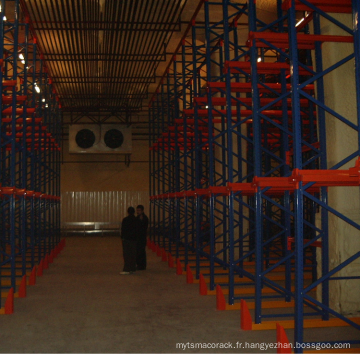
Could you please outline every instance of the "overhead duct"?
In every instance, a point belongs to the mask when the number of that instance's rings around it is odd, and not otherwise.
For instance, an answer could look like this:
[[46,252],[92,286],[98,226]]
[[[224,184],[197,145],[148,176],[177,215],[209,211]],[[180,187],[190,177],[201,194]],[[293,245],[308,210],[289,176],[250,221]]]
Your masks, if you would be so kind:
[[114,124],[100,124],[102,125],[93,124],[87,125],[85,124],[69,125],[69,153],[95,153],[118,154],[128,154],[132,153],[132,130],[131,126]]

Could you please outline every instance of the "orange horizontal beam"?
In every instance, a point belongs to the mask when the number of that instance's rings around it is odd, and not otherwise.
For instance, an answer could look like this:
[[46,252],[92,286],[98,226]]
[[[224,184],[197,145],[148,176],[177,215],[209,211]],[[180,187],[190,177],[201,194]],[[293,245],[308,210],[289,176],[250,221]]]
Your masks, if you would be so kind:
[[[195,121],[194,119],[186,118],[185,120],[183,119],[176,119],[175,122],[183,124],[184,122],[188,125],[192,125],[191,126],[195,125]],[[212,123],[216,124],[217,123],[222,123],[222,119],[220,118],[213,118],[212,121]],[[202,120],[200,121],[204,122],[206,121],[207,123],[208,119],[204,117],[200,119]],[[233,122],[237,121],[234,118]]]
[[2,81],[2,85],[3,89],[5,87],[11,87],[16,86],[17,82],[17,80],[4,80]]
[[227,196],[230,195],[230,188],[227,186],[210,186],[208,192],[209,190],[211,194]]
[[[33,139],[25,139],[26,143],[32,143],[34,141],[37,143],[40,141],[42,143],[44,143],[48,141],[44,139],[35,138],[33,141]],[[16,142],[20,142],[20,139],[16,139]]]
[[[252,106],[252,97],[246,98],[240,97],[235,99],[233,97],[231,100],[231,105],[245,105]],[[211,99],[211,104],[214,106],[227,106],[227,99],[224,97],[216,97],[214,95]],[[207,97],[194,97],[194,103],[201,105],[207,105],[209,101]],[[276,98],[260,98],[260,106],[264,106],[276,100]],[[309,106],[309,100],[307,99],[300,99],[300,106]],[[283,100],[278,100],[271,106],[281,106]],[[292,103],[290,98],[287,98],[286,101],[289,106]],[[241,102],[243,104],[238,104]]]
[[[178,130],[176,131],[181,132],[189,130],[190,126],[185,126],[187,127],[181,126],[177,126],[179,127],[173,126],[168,126],[168,131],[176,132],[174,131]],[[197,130],[206,131],[208,130],[208,126],[197,126],[196,128]],[[194,126],[192,130],[195,131],[195,127]],[[183,118],[182,120],[181,118],[180,121],[184,122]]]
[[[174,144],[176,143],[174,139],[166,140],[168,139],[159,138],[156,143],[161,144]],[[180,137],[176,139],[177,141],[177,143],[181,143],[183,144],[185,143],[184,138],[180,138]],[[189,139],[187,139],[186,144],[194,144],[194,141]]]
[[[47,127],[45,126],[35,126],[31,127],[26,126],[25,128],[26,134],[33,134],[34,131],[45,131]],[[24,127],[22,126],[16,126],[15,131],[16,133],[20,132],[24,132]],[[11,126],[7,126],[6,129],[7,132],[10,133],[11,133]]]
[[[175,148],[170,148],[164,147],[166,148],[158,147],[153,147],[149,149],[151,150],[149,151],[175,151]],[[182,147],[178,147],[178,150],[182,151],[186,150]]]
[[[223,123],[223,119],[221,118],[213,117],[211,123],[214,124],[219,124]],[[191,126],[195,125],[195,120],[191,118],[186,118],[186,124]],[[276,119],[272,119],[272,122],[280,124],[282,124],[282,121]],[[303,120],[301,125],[305,125],[310,123],[310,121],[308,120]],[[200,121],[201,120],[203,122],[208,122],[208,118],[206,117],[201,117]],[[252,124],[253,120],[251,119],[249,119],[244,122],[241,123]],[[235,123],[239,121],[238,119],[232,119],[232,122]],[[180,119],[175,120],[178,121],[182,121],[180,122],[184,123],[184,120]],[[265,120],[261,119],[261,123],[264,123]],[[289,124],[293,123],[291,122],[293,121],[289,121]],[[314,121],[314,124],[316,124],[316,121]]]
[[360,186],[360,172],[359,166],[350,168],[350,169],[348,170],[304,170],[294,169],[292,174],[289,180],[295,183],[299,183],[301,181],[306,184],[307,183],[315,182],[317,186]]
[[[250,83],[233,82],[229,84],[232,92],[251,92],[252,90],[252,84]],[[272,90],[280,92],[282,91],[282,85],[277,83],[264,83],[264,85],[258,84],[258,87],[260,91],[269,92]],[[227,86],[226,82],[207,82],[207,87],[211,89],[211,90],[215,89],[219,89],[224,90]],[[305,90],[312,91],[314,90],[314,86],[315,85],[311,84],[302,88],[305,92]],[[287,91],[291,90],[291,84],[286,84],[286,89]]]
[[[249,45],[252,46],[255,39],[256,41],[256,47],[268,47],[270,46],[261,40],[264,40],[279,48],[289,48],[289,37],[288,33],[262,32],[250,32],[248,40]],[[353,36],[326,35],[301,34],[297,34],[297,47],[300,49],[313,49],[315,42],[334,42],[353,43]]]
[[[27,125],[29,125],[33,123],[38,124],[42,122],[42,118],[40,117],[41,118],[36,118],[34,119],[30,118],[26,118],[25,122],[26,122]],[[2,118],[2,123],[12,123],[12,118]],[[16,119],[16,124],[23,124],[24,120],[22,119]]]
[[294,183],[289,182],[289,178],[287,177],[254,177],[253,182],[254,186],[261,188],[271,187],[272,189],[276,188],[280,189],[284,191],[289,191],[294,190],[295,186]]
[[251,194],[251,195],[255,193],[256,189],[253,185],[252,183],[228,183],[228,186],[231,191],[236,192],[234,191],[239,191],[245,194]]
[[[2,95],[2,103],[5,104],[11,104],[13,101],[14,96],[12,96]],[[27,100],[27,96],[25,95],[21,95],[19,96],[15,96],[16,98],[16,103],[21,103]]]
[[[16,108],[16,110],[15,110],[17,115],[21,115],[25,113],[28,114],[30,115],[35,113],[36,109],[34,108],[26,108],[26,113],[24,108]],[[2,111],[2,114],[5,115],[11,115],[13,111],[13,109],[14,108],[10,107]]]
[[[162,135],[165,141],[170,135],[170,138],[174,138],[177,136],[185,137],[185,135],[188,137],[194,137],[196,136],[195,132],[179,132],[178,134],[174,132],[170,132],[166,133],[163,133]],[[202,133],[197,136],[203,135],[201,136],[207,138],[209,134],[208,133],[200,132]]]
[[[214,106],[223,106],[227,105],[227,98],[223,97],[217,97],[213,96],[215,97],[211,97],[211,104]],[[194,99],[194,103],[196,104],[203,105],[208,105],[209,101],[208,97],[195,97]],[[243,104],[251,106],[252,104],[252,98],[237,98],[237,100],[241,101]],[[231,99],[231,104],[234,105],[239,104],[235,99]]]
[[[26,148],[28,149],[26,150],[30,152],[33,151],[40,151],[38,150],[45,151],[61,151],[61,148],[57,146],[53,146],[44,148],[44,147],[39,148],[37,145],[33,150],[31,147]],[[10,152],[12,151],[11,147],[6,147],[6,151]]]
[[[271,188],[270,194],[283,194],[284,191],[294,191],[298,186],[298,184],[301,180],[304,184],[313,182],[317,183],[312,188],[312,192],[319,191],[320,186],[360,186],[360,159],[358,159],[355,167],[353,167],[348,170],[304,170],[294,169],[292,175],[288,177],[255,177],[251,183],[228,183],[228,186],[211,187],[204,189],[198,189],[180,193],[185,197],[214,194],[225,195],[229,195],[231,191],[241,191],[244,195],[248,194],[251,195],[255,193],[258,188]],[[179,197],[179,192],[174,195],[168,194],[160,195],[156,198],[162,198],[162,196],[171,197]],[[319,241],[312,246],[322,246]]]
[[[181,134],[178,134],[176,138],[175,133],[173,136],[161,137],[156,140],[156,142],[162,143],[175,142],[176,139],[177,141],[178,142],[183,142],[185,141],[185,137]],[[193,134],[192,136],[187,136],[186,141],[188,143],[194,143],[195,139]],[[198,140],[201,140],[201,142],[208,139],[208,136],[205,136]]]
[[51,195],[39,192],[37,192],[33,190],[22,189],[14,187],[0,187],[0,194],[7,195],[11,195],[22,196],[31,197],[42,198],[50,200],[60,200],[60,196]]
[[[325,12],[334,13],[352,13],[352,7],[351,0],[310,0],[309,2],[320,9]],[[299,11],[313,11],[313,9],[297,0],[295,2],[295,9]],[[282,10],[289,10],[291,7],[291,0],[285,0],[282,5]]]
[[[265,62],[257,62],[257,70],[258,74],[280,74],[281,70],[285,70],[285,73],[288,74],[290,73],[290,65],[286,63],[282,63],[278,62],[277,63]],[[251,71],[251,63],[244,61],[226,61],[224,65],[224,72],[230,71],[232,73],[241,73],[240,69],[250,73]],[[300,75],[311,75],[311,72],[300,67],[299,66],[299,71]]]
[[[37,140],[41,135],[42,137],[46,136],[50,137],[53,136],[49,133],[34,133],[29,132],[25,133],[25,137],[28,139],[31,139],[34,135]],[[15,136],[15,138],[19,139],[24,137],[24,133],[16,133]],[[7,136],[11,137],[13,136],[12,133],[6,133]]]
[[[270,117],[273,116],[278,117],[282,117],[284,113],[282,110],[264,110],[259,113]],[[254,112],[251,110],[231,110],[231,116],[235,116],[239,115],[245,117],[251,116]],[[211,110],[211,113],[213,117],[219,117],[226,116],[227,114],[227,110],[223,109],[219,110]],[[196,113],[200,116],[208,116],[210,110],[206,109],[198,109]],[[184,111],[183,109],[183,114],[187,116],[194,116],[195,114],[195,110],[193,109],[185,109]],[[290,117],[292,117],[292,111],[288,109],[287,114]],[[307,115],[306,113],[301,111],[302,116],[303,115]],[[316,113],[314,110],[314,115],[316,115]]]

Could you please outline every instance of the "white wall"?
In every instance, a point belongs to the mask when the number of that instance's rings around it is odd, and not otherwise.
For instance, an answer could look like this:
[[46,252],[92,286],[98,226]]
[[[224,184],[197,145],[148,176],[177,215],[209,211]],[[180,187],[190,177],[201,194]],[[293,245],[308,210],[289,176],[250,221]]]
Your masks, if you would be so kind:
[[[145,212],[148,213],[148,202],[144,200],[148,198],[149,180],[149,160],[148,142],[143,140],[133,141],[133,151],[130,158],[130,163],[128,167],[125,163],[125,159],[124,155],[90,154],[70,154],[68,150],[70,148],[66,139],[62,144],[61,186],[62,200],[62,221],[113,221],[112,209],[105,207],[114,206],[115,200],[119,202],[119,218],[121,219],[124,214],[122,208],[138,205],[138,200],[134,203],[133,199],[141,199],[145,208]],[[96,203],[90,203],[82,206],[104,206],[103,211],[92,209],[95,211],[87,211],[90,209],[84,209],[83,215],[80,215],[79,208],[76,204],[76,199],[83,204],[83,199],[87,196],[97,198]],[[82,220],[69,220],[70,214],[77,214],[76,219],[85,218]],[[109,196],[114,198],[114,201],[107,201],[101,202],[100,198],[109,199]],[[109,219],[107,220],[104,214],[108,214]],[[70,211],[72,206],[75,212]],[[93,217],[97,214],[98,219]],[[89,218],[93,220],[85,220]]]

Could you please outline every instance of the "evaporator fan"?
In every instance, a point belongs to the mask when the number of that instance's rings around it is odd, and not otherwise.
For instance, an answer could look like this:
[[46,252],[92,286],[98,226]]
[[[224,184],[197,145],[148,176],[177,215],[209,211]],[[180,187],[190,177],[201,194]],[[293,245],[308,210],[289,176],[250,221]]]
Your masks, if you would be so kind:
[[79,147],[83,149],[87,149],[93,146],[95,142],[95,136],[94,132],[88,129],[83,129],[77,132],[75,139],[76,143]]
[[104,141],[107,147],[114,149],[118,148],[123,144],[124,140],[124,136],[123,134],[120,130],[116,129],[111,129],[107,131],[106,132],[104,136]]

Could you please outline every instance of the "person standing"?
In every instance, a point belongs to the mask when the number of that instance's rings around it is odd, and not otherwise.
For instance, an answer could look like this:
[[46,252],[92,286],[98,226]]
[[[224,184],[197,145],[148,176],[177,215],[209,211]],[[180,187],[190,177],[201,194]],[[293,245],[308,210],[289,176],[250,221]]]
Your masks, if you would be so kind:
[[128,275],[136,271],[137,242],[139,237],[139,230],[138,220],[135,215],[135,211],[134,207],[129,207],[127,211],[128,211],[128,216],[123,219],[121,226],[121,236],[123,247],[123,252],[124,264],[123,271],[119,273],[122,275]]
[[137,244],[137,254],[136,258],[137,270],[145,270],[147,265],[146,252],[147,235],[148,223],[148,217],[145,215],[144,210],[144,206],[142,205],[138,205],[136,209],[137,216],[139,229],[139,236]]

